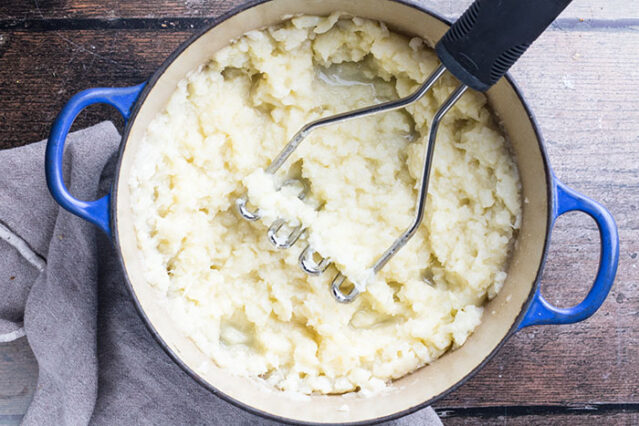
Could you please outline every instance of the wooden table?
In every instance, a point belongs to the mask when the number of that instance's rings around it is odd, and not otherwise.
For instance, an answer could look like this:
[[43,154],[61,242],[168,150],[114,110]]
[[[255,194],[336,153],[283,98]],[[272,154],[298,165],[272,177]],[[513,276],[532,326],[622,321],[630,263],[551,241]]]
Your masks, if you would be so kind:
[[[446,424],[486,423],[541,424],[639,424],[639,13],[639,2],[628,0],[580,0],[574,2],[522,58],[512,71],[536,114],[546,140],[548,152],[557,175],[567,184],[607,205],[619,223],[621,241],[620,264],[616,283],[606,302],[595,316],[581,324],[528,328],[514,336],[479,374],[435,406]],[[74,92],[94,86],[127,86],[146,80],[173,49],[213,18],[244,0],[99,0],[3,0],[0,4],[0,148],[11,148],[45,138],[58,111]],[[570,214],[558,220],[543,279],[543,293],[558,306],[568,306],[581,300],[594,275],[599,253],[599,240],[593,221],[581,214]],[[17,423],[25,411],[35,387],[38,368],[24,338],[9,344],[0,344],[0,425]],[[422,0],[425,5],[451,18],[459,15],[471,0]],[[76,129],[109,117],[121,124],[116,112],[104,107],[92,107],[77,120]]]

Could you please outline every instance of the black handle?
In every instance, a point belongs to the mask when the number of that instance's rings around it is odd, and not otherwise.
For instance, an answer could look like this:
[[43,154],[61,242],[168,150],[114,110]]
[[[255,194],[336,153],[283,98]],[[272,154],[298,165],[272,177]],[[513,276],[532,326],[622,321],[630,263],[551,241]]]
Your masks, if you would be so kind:
[[436,46],[438,56],[447,69],[463,83],[476,90],[485,91],[497,82],[538,37],[566,7],[572,0],[476,0],[452,26]]

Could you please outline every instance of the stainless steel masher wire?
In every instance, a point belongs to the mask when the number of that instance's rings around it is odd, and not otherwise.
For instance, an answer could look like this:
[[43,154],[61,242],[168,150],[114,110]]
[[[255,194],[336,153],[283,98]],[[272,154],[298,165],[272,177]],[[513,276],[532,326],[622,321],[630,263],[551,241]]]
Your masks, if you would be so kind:
[[[440,65],[416,91],[404,98],[354,110],[319,119],[307,124],[299,130],[266,169],[268,174],[275,174],[287,160],[304,139],[313,131],[318,128],[354,119],[403,108],[417,101],[423,97],[446,71],[444,66]],[[374,273],[379,272],[388,262],[410,239],[415,233],[423,219],[426,201],[426,197],[437,131],[442,118],[465,92],[469,88],[462,84],[454,91],[441,106],[434,116],[431,126],[414,220],[406,230],[377,260],[371,268]],[[330,259],[323,259],[319,262],[314,262],[312,258],[315,251],[308,245],[299,257],[300,265],[305,272],[316,275],[326,270],[330,264]],[[347,295],[340,291],[346,277],[339,271],[333,278],[331,286],[332,294],[339,303],[351,303],[360,292],[355,285]],[[260,210],[250,211],[247,206],[248,200],[245,196],[238,199],[236,203],[241,216],[247,220],[254,221],[261,218]],[[293,245],[304,231],[300,225],[293,229],[286,243],[281,246],[287,248]],[[276,220],[278,231],[284,222],[281,218]],[[269,229],[269,237],[273,231]]]
[[[427,198],[427,193],[433,156],[438,128],[441,121],[444,116],[466,91],[469,87],[462,84],[453,92],[441,106],[434,116],[430,129],[419,193],[416,207],[415,216],[411,224],[376,261],[371,269],[373,270],[374,274],[378,273],[388,262],[411,238],[415,233],[423,220]],[[359,290],[355,286],[348,294],[344,294],[340,289],[345,279],[344,275],[339,271],[334,278],[331,285],[332,292],[337,301],[343,303],[347,303],[351,301],[359,294]]]
[[[403,108],[418,101],[434,84],[446,71],[445,67],[440,65],[416,91],[406,97],[400,99],[366,107],[322,118],[306,124],[293,136],[287,144],[265,170],[268,174],[275,174],[292,154],[300,144],[310,133],[319,128],[338,123],[368,116],[380,113]],[[246,220],[253,221],[260,219],[261,215],[259,209],[252,212],[247,207],[247,197],[245,196],[240,198],[236,201],[239,212]]]

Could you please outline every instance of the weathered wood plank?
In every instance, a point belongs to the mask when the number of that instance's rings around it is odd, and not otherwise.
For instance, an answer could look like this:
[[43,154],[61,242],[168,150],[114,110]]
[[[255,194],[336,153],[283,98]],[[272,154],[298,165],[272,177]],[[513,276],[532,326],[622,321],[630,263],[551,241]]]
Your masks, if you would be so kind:
[[[179,44],[190,36],[188,32],[172,32],[160,33],[145,31],[138,32],[100,31],[59,32],[38,33],[18,32],[2,34],[3,43],[0,47],[0,83],[2,87],[0,94],[0,109],[4,118],[0,123],[0,149],[23,144],[45,138],[57,114],[69,98],[78,91],[94,86],[124,86],[137,84],[147,79]],[[79,128],[108,117],[119,120],[118,112],[106,107],[95,106],[90,108],[79,117],[75,126]]]
[[[639,331],[633,326],[639,319],[639,176],[636,171],[639,157],[639,108],[633,88],[639,87],[639,33],[562,31],[554,30],[542,36],[513,71],[535,112],[546,137],[548,151],[558,176],[577,189],[601,201],[611,209],[620,227],[621,259],[617,281],[610,297],[594,317],[581,324],[557,327],[537,327],[522,331],[508,342],[496,357],[474,378],[440,403],[436,407],[487,407],[501,405],[581,404],[590,402],[639,403]],[[56,114],[71,95],[84,88],[101,85],[129,85],[145,80],[178,44],[189,36],[190,31],[129,31],[102,30],[30,33],[22,31],[2,33],[0,42],[0,109],[3,118],[0,122],[0,148],[16,146],[44,138]],[[559,220],[544,277],[544,291],[552,302],[564,306],[578,302],[585,293],[596,268],[599,243],[594,226],[588,218],[575,214]],[[78,119],[78,127],[118,114],[105,108],[92,108]],[[637,423],[636,414],[619,413],[593,418],[595,422]],[[555,417],[508,417],[509,422],[555,423]],[[14,361],[4,362],[6,346],[0,346],[0,378]],[[36,378],[33,361],[24,383],[28,390]],[[571,418],[558,416],[556,424],[569,424]],[[8,399],[14,408],[25,404]],[[39,0],[52,6],[63,2]],[[456,424],[459,418],[450,418],[445,423]],[[463,421],[485,421],[472,416]]]
[[[204,17],[217,16],[245,0],[168,0],[151,2],[144,0],[108,0],[101,2],[89,0],[4,0],[0,6],[0,20],[56,18],[99,18],[103,19],[165,17]],[[610,0],[603,2],[574,1],[559,18],[570,21],[579,20],[602,20],[619,22],[608,22],[607,25],[633,25],[632,21],[639,18],[639,7],[635,2],[624,0]],[[415,0],[415,2],[452,19],[462,13],[472,0]]]
[[34,392],[37,378],[37,363],[31,351],[28,346],[25,337],[13,342],[0,344],[0,425],[23,414],[26,410]]
[[506,408],[501,416],[489,417],[478,416],[460,417],[452,417],[442,416],[442,422],[447,426],[461,426],[465,425],[500,426],[504,425],[515,426],[545,425],[562,426],[587,425],[636,426],[639,422],[639,413],[633,412],[607,414],[598,414],[594,413],[585,415],[567,414],[562,414],[513,416]]

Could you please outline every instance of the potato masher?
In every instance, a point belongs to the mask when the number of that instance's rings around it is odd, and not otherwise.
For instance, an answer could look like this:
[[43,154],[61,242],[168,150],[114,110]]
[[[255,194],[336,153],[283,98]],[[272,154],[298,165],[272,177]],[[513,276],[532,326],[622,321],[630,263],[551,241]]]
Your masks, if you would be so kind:
[[[447,70],[460,81],[460,85],[453,91],[435,113],[430,129],[414,219],[410,225],[375,262],[370,268],[373,274],[379,272],[388,262],[413,236],[421,223],[424,215],[431,166],[438,127],[443,117],[469,88],[485,92],[502,77],[535,40],[572,0],[476,0],[452,26],[435,46],[435,50],[442,64],[437,68],[415,92],[403,98],[330,116],[308,123],[298,131],[266,169],[266,173],[274,175],[309,134],[316,129],[345,121],[403,108],[421,99]],[[304,232],[303,225],[289,226],[290,233],[283,237],[279,233],[286,223],[285,219],[277,218],[267,231],[270,241],[278,248],[287,249],[294,245]],[[317,261],[313,258],[318,253],[308,244],[299,257],[300,266],[307,273],[313,275],[322,274],[330,265],[332,260],[325,258]],[[339,270],[332,280],[331,289],[336,301],[343,303],[351,302],[361,291],[356,284],[347,294],[340,290],[346,278]],[[246,195],[236,200],[238,211],[245,220],[253,221],[261,219],[260,209],[250,211]],[[300,185],[298,181],[288,180],[282,185]],[[303,199],[306,193],[302,186],[298,197]]]

